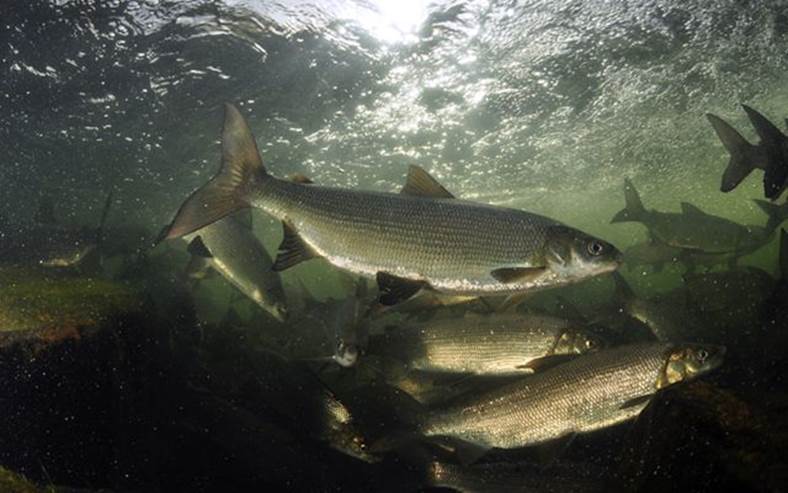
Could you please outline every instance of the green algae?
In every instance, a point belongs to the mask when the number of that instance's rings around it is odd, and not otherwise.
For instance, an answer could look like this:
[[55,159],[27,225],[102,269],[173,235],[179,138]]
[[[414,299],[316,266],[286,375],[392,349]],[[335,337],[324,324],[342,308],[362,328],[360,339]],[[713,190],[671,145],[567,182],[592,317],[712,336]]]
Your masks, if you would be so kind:
[[10,267],[0,269],[0,332],[23,331],[48,328],[79,327],[93,326],[117,313],[124,313],[140,308],[140,294],[128,286],[106,280],[59,274],[40,269]]
[[0,491],[7,493],[55,493],[55,489],[50,486],[44,487],[40,487],[32,483],[20,475],[0,466]]

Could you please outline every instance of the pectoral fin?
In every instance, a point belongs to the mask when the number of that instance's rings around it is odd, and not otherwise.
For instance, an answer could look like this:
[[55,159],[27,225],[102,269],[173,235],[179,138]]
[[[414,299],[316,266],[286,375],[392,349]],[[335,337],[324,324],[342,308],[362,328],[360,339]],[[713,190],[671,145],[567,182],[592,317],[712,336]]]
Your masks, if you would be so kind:
[[640,396],[629,400],[622,404],[619,409],[623,410],[629,408],[646,404],[650,401],[653,395],[649,394],[649,395]]
[[383,272],[378,272],[376,276],[377,283],[380,291],[379,302],[383,305],[393,305],[412,297],[421,289],[428,286],[427,282],[407,279],[399,277]]
[[282,222],[284,234],[283,239],[280,245],[276,259],[272,267],[273,271],[281,271],[287,269],[304,261],[318,256],[310,246],[303,241],[303,240],[293,228],[285,222]]
[[302,184],[312,184],[315,182],[305,175],[301,173],[296,173],[291,175],[287,177],[287,179],[292,182]]
[[205,244],[200,236],[196,236],[188,245],[187,250],[192,256],[197,257],[207,258],[211,258],[214,256],[212,254]]
[[534,292],[524,291],[522,292],[514,293],[505,297],[502,302],[495,307],[494,312],[499,313],[503,313],[516,308],[534,294],[532,293]]
[[437,438],[436,442],[453,451],[460,463],[466,466],[474,463],[491,450],[492,448],[457,439],[445,439]]
[[535,280],[541,276],[546,271],[546,267],[509,267],[496,269],[491,272],[492,277],[505,284],[520,282],[525,282]]
[[535,359],[530,361],[526,364],[517,366],[516,369],[522,369],[527,371],[536,372],[542,371],[573,359],[577,356],[576,355],[564,354],[559,355],[550,355]]
[[436,198],[456,198],[452,194],[422,168],[414,165],[410,165],[405,184],[400,192],[401,194]]

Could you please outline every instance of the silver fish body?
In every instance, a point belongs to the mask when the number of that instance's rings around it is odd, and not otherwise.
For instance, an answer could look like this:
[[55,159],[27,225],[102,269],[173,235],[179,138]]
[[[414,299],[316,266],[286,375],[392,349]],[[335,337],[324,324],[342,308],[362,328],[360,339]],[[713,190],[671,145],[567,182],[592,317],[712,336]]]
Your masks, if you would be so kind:
[[403,193],[391,193],[347,190],[281,180],[269,175],[263,166],[251,132],[239,112],[228,104],[223,135],[223,167],[215,178],[191,196],[180,209],[167,236],[171,238],[187,234],[238,209],[254,206],[283,221],[286,233],[274,268],[283,269],[310,258],[322,257],[334,265],[354,273],[377,277],[382,286],[381,274],[409,284],[429,287],[442,293],[475,295],[515,293],[570,283],[613,270],[618,267],[619,253],[613,246],[548,218],[527,212],[456,199],[420,168],[412,167]]
[[278,272],[272,270],[273,261],[261,243],[249,228],[233,217],[227,217],[186,236],[187,241],[193,241],[198,237],[210,253],[210,257],[203,257],[208,267],[213,269],[242,293],[279,320],[283,320],[287,314],[285,295]]
[[588,432],[611,426],[637,416],[647,404],[650,397],[663,387],[708,371],[720,364],[724,348],[708,346],[677,345],[662,343],[648,343],[623,346],[586,355],[515,382],[472,397],[447,409],[430,414],[420,425],[420,432],[427,437],[448,437],[462,440],[487,448],[514,448],[543,443],[569,434]]
[[555,356],[581,354],[598,348],[600,344],[596,338],[566,320],[544,315],[495,314],[487,316],[469,316],[457,319],[446,318],[389,329],[386,333],[370,341],[369,353],[380,354],[401,360],[412,370],[435,372],[450,372],[483,375],[513,375],[533,372],[539,361]]
[[546,218],[516,210],[505,210],[453,199],[434,199],[386,193],[364,192],[302,185],[270,180],[253,204],[278,218],[288,221],[305,241],[332,264],[350,271],[373,276],[381,270],[403,278],[425,280],[439,291],[458,294],[482,292],[516,291],[533,287],[520,284],[504,286],[490,275],[491,271],[501,266],[534,264],[550,229],[559,224]]

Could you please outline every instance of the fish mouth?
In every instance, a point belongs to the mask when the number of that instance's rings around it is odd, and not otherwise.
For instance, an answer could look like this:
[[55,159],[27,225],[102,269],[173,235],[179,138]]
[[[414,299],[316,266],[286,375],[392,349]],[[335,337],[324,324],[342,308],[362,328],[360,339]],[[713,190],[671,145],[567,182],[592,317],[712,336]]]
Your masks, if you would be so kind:
[[704,371],[705,372],[711,371],[720,367],[724,363],[725,355],[727,351],[726,346],[720,346],[715,346],[715,350],[712,356],[706,363]]
[[271,308],[270,312],[274,318],[280,322],[284,322],[288,319],[289,315],[287,308],[283,305],[277,304]]

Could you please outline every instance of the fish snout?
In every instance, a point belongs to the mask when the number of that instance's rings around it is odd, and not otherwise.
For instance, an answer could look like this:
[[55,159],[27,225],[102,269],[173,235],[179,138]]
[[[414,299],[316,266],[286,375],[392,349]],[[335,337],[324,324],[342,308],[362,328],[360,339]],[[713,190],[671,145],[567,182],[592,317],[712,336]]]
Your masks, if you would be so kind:
[[275,303],[272,307],[271,312],[274,317],[279,321],[284,323],[288,319],[289,315],[289,311],[284,303]]

